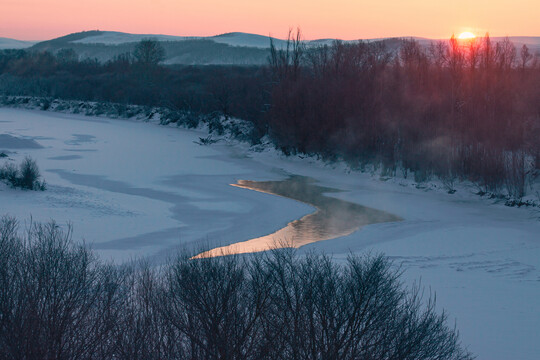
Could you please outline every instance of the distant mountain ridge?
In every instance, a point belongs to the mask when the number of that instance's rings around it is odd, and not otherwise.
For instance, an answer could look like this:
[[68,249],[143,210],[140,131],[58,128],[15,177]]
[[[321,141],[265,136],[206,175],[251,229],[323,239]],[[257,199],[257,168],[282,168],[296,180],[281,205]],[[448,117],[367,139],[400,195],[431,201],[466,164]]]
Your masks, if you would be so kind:
[[0,50],[5,49],[22,49],[27,48],[35,44],[37,42],[35,41],[25,41],[8,38],[0,37]]
[[[204,65],[223,65],[227,64],[244,65],[257,65],[266,63],[271,39],[278,48],[286,47],[286,40],[267,36],[239,32],[235,32],[206,37],[190,36],[179,36],[155,34],[135,34],[111,31],[93,30],[70,34],[60,37],[40,42],[21,41],[13,39],[0,38],[0,49],[22,49],[27,48],[31,50],[57,52],[62,49],[71,48],[76,52],[80,59],[91,58],[102,62],[107,61],[119,55],[133,51],[135,44],[144,39],[154,39],[161,42],[166,52],[165,64]],[[525,44],[533,51],[540,52],[540,37],[515,36],[509,39],[519,48]],[[314,46],[329,45],[338,39],[329,38],[305,41],[306,46]],[[386,40],[393,49],[398,43],[397,38],[366,39],[366,41],[379,41]],[[426,46],[438,39],[431,39],[416,37],[403,37],[415,39],[421,44]],[[503,37],[494,37],[492,41],[501,41]],[[354,42],[359,40],[351,40],[345,42]]]
[[[269,48],[270,44],[270,37],[261,35],[237,32],[229,33],[206,37],[196,36],[176,36],[156,34],[134,34],[118,32],[111,32],[93,32],[84,38],[72,41],[75,43],[117,45],[132,42],[138,42],[144,39],[153,39],[164,42],[168,41],[170,42],[192,40],[208,40],[232,46],[238,46],[264,48]],[[280,45],[285,44],[284,40],[272,38],[275,43]]]

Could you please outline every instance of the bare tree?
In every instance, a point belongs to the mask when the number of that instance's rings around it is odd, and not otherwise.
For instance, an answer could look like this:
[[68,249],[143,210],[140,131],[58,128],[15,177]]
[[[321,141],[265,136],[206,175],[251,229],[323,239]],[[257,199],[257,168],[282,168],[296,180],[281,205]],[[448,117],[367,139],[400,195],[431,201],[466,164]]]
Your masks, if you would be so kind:
[[122,310],[118,325],[114,330],[113,339],[116,344],[115,351],[115,358],[128,360],[165,359],[183,358],[181,342],[178,332],[168,324],[160,310],[164,305],[161,301],[163,289],[162,278],[159,273],[160,268],[152,268],[146,263],[137,263],[118,270],[126,275],[125,290],[122,297]]
[[391,264],[384,257],[362,257],[351,256],[346,266],[337,265],[329,256],[309,254],[304,258],[297,258],[292,250],[278,251],[266,258],[268,275],[274,278],[271,307],[265,318],[265,325],[270,337],[274,336],[274,354],[275,358],[300,359],[459,359],[468,359],[472,357],[459,346],[457,333],[446,326],[446,315],[436,315],[434,308],[434,302],[430,297],[425,305],[421,300],[419,287],[408,293],[399,281],[400,271],[390,269]]
[[520,65],[522,70],[526,70],[524,69],[526,68],[528,63],[532,60],[533,56],[530,51],[528,47],[524,44],[521,49],[520,52]]
[[294,80],[296,79],[299,73],[305,51],[305,47],[302,41],[302,34],[299,27],[294,35],[293,29],[289,29],[285,49],[278,49],[275,44],[272,38],[270,38],[270,65],[275,76],[279,79],[284,79],[290,77]]
[[266,340],[262,336],[260,320],[266,309],[268,298],[267,294],[270,287],[267,279],[260,275],[261,265],[258,261],[247,261],[235,256],[196,260],[190,261],[188,257],[182,256],[172,264],[167,274],[167,282],[161,303],[165,305],[162,311],[164,317],[182,336],[185,355],[189,358],[208,359],[259,359]]
[[424,299],[419,286],[408,289],[400,282],[400,272],[383,256],[350,256],[346,264],[338,264],[328,256],[312,254],[300,257],[292,249],[276,250],[266,254],[195,259],[182,255],[163,267],[153,268],[146,264],[117,267],[99,262],[89,250],[72,242],[70,229],[63,231],[56,223],[32,224],[23,236],[19,236],[17,223],[13,218],[0,218],[0,359],[237,359],[241,360],[262,359],[387,359],[392,360],[415,359],[465,360],[473,357],[460,345],[457,330],[448,327],[445,313],[437,314],[432,296]]
[[2,257],[7,261],[2,264],[2,272],[11,276],[2,280],[2,291],[11,291],[10,295],[1,297],[0,309],[2,307],[1,349],[5,359],[90,359],[108,357],[112,355],[108,337],[116,323],[115,318],[119,310],[115,305],[117,301],[116,294],[118,287],[114,271],[109,267],[101,267],[93,255],[86,248],[72,244],[70,228],[63,232],[56,223],[30,225],[24,238],[19,238],[12,220],[4,219],[0,225],[2,237],[7,237],[3,243],[11,248],[12,255],[7,255],[2,250]]
[[136,45],[134,50],[133,55],[137,63],[141,64],[147,67],[155,66],[164,60],[165,56],[165,51],[161,44],[157,40],[149,39],[143,39]]

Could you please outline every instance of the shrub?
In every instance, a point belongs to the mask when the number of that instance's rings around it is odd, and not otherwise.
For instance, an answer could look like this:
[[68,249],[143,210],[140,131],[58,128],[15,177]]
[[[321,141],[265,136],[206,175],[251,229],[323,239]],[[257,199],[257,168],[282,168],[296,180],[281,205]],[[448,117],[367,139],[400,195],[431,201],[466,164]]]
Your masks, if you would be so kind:
[[40,181],[41,176],[36,161],[29,157],[26,157],[21,163],[18,169],[13,163],[6,163],[0,170],[0,180],[4,180],[13,187],[19,187],[23,189],[36,190],[45,190],[46,186],[45,181]]
[[85,248],[72,242],[70,229],[63,231],[55,222],[31,225],[22,238],[17,235],[17,222],[12,218],[3,217],[0,221],[0,359],[77,359],[112,358],[112,346],[107,342],[119,310],[118,302],[120,298],[118,272],[111,267],[100,264],[92,253]]
[[224,359],[433,359],[471,359],[471,355],[461,347],[456,330],[446,325],[446,314],[436,314],[434,300],[430,298],[423,300],[419,288],[407,289],[400,283],[400,274],[384,256],[351,256],[346,265],[338,265],[328,256],[313,254],[298,258],[293,250],[288,249],[246,257],[231,256],[194,260],[182,256],[167,267],[164,287],[157,303],[170,329],[175,329],[180,352],[185,358]]
[[19,171],[15,165],[11,163],[6,163],[0,170],[0,180],[5,180],[10,184],[13,186],[18,186],[19,176]]
[[25,157],[25,158],[20,165],[20,178],[19,183],[20,187],[28,189],[34,189],[36,183],[40,177],[40,172],[36,162],[29,157]]
[[70,227],[63,231],[55,222],[31,225],[23,236],[19,236],[15,218],[0,218],[0,359],[244,359],[472,359],[471,355],[460,346],[457,330],[446,325],[446,315],[436,313],[433,299],[422,300],[420,288],[406,289],[400,280],[400,272],[383,256],[351,256],[346,264],[337,264],[328,256],[312,254],[299,258],[291,248],[268,253],[192,260],[184,254],[162,267],[134,265],[113,267],[99,261],[89,249],[72,243]]

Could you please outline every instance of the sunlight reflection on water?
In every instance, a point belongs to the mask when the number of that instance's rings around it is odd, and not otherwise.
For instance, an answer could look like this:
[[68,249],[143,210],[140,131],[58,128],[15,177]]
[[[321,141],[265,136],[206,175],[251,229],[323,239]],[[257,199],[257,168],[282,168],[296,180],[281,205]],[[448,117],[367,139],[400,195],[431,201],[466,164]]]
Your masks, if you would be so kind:
[[389,213],[325,195],[326,193],[341,192],[340,190],[316,185],[314,180],[308,177],[298,176],[292,176],[285,180],[279,181],[259,181],[239,180],[237,184],[230,184],[233,186],[280,196],[300,201],[315,207],[316,211],[290,223],[285,227],[271,234],[245,241],[213,249],[202,253],[193,258],[198,258],[256,252],[268,250],[275,248],[292,247],[298,248],[304,245],[319,241],[332,239],[351,234],[363,226],[376,223],[398,221],[403,219]]

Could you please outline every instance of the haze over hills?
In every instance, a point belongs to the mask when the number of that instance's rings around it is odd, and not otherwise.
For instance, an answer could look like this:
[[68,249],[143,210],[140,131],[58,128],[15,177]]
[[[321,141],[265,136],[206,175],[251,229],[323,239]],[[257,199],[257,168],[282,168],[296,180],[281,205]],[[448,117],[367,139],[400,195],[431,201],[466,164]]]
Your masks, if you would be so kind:
[[[119,55],[132,52],[136,44],[143,39],[154,39],[160,41],[165,50],[165,64],[206,65],[222,65],[226,64],[249,65],[266,64],[270,41],[268,37],[257,35],[238,33],[220,35],[212,37],[187,37],[145,34],[132,34],[116,32],[92,31],[85,32],[77,33],[38,43],[32,46],[30,50],[57,52],[62,49],[72,48],[78,55],[80,59],[89,58],[94,58],[102,62],[109,60]],[[285,41],[276,39],[278,46]],[[269,43],[265,48],[264,42]]]
[[[270,37],[261,35],[237,32],[205,37],[179,36],[152,34],[134,34],[110,31],[96,31],[80,32],[41,42],[22,41],[13,39],[0,38],[0,49],[22,49],[27,48],[31,50],[57,52],[62,49],[74,49],[80,59],[91,58],[103,62],[111,59],[119,55],[133,51],[135,44],[143,39],[154,39],[161,42],[166,52],[165,64],[206,65],[222,65],[226,64],[247,65],[256,65],[266,63],[270,44]],[[510,39],[518,49],[525,44],[534,52],[540,52],[540,37],[515,36]],[[315,46],[328,45],[337,40],[329,38],[305,41],[306,46]],[[388,40],[388,46],[392,49],[398,46],[397,38],[387,39],[382,38],[378,39],[367,39],[367,41],[377,41]],[[427,46],[438,39],[431,39],[416,37],[411,37],[421,44]],[[271,38],[278,48],[283,48],[286,44],[285,39]],[[492,41],[501,41],[503,37],[494,37]]]
[[[116,45],[133,42],[137,42],[141,40],[150,38],[160,41],[174,41],[172,42],[191,40],[208,40],[232,46],[238,46],[264,48],[268,48],[270,43],[270,38],[267,36],[238,32],[229,33],[206,37],[190,36],[178,36],[146,34],[133,34],[118,32],[110,32],[98,32],[94,35],[87,36],[81,39],[73,41],[74,43],[95,44]],[[284,45],[286,41],[276,38],[271,39],[278,45]]]
[[5,49],[22,49],[27,48],[35,44],[37,42],[35,41],[25,41],[13,39],[8,38],[0,37],[0,50]]

